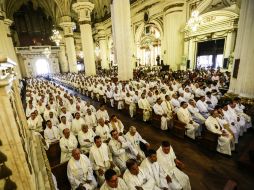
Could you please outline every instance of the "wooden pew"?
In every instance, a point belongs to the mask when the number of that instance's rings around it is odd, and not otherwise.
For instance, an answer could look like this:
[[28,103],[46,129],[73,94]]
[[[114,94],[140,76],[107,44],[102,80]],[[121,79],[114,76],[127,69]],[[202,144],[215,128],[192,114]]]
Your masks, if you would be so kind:
[[136,116],[135,114],[136,119],[141,120],[139,121],[143,121],[143,109],[140,109],[137,103],[136,104]]
[[176,136],[180,138],[184,138],[186,130],[185,125],[186,127],[186,124],[181,122],[181,121],[178,120],[177,115],[176,113],[173,113],[173,124],[172,133]]
[[51,168],[51,170],[55,177],[56,177],[58,189],[61,190],[70,190],[71,188],[71,186],[68,179],[67,174],[67,166],[68,162],[63,162],[65,163],[62,163]]
[[205,126],[203,126],[203,129],[202,134],[200,139],[201,145],[208,149],[212,151],[216,151],[218,142],[218,139],[219,135],[211,132],[205,128],[207,127]]
[[130,116],[129,111],[129,105],[124,102],[124,108],[123,112],[127,115]]
[[50,145],[50,146],[48,150],[46,152],[51,168],[52,167],[57,165],[60,164],[61,151],[60,147],[59,142],[55,142],[51,144]]
[[161,129],[161,116],[156,114],[155,113],[153,109],[151,119],[152,126],[156,127],[157,128]]

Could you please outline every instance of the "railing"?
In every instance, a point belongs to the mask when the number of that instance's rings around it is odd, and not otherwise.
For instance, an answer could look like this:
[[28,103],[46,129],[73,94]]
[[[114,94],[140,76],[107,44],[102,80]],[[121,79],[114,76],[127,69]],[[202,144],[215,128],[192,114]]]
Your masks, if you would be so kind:
[[39,53],[37,52],[42,52],[46,49],[44,48],[47,48],[53,52],[60,51],[60,47],[56,46],[28,46],[26,47],[15,47],[17,53],[25,52],[29,51],[30,52],[34,52]]

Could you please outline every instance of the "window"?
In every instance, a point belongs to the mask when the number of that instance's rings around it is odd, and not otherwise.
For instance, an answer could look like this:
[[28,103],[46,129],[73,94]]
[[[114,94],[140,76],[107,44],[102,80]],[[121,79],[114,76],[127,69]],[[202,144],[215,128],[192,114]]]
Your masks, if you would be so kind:
[[36,74],[39,75],[46,74],[50,73],[49,64],[47,60],[45,59],[38,59],[35,64],[36,68]]

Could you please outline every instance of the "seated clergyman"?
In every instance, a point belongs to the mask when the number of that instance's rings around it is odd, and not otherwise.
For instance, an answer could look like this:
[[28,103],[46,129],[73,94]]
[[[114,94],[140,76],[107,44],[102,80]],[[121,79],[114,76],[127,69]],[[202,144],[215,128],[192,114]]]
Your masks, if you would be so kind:
[[71,154],[73,149],[77,148],[78,142],[76,138],[70,131],[67,127],[66,129],[63,130],[63,136],[60,140],[60,141],[59,145],[60,143],[61,153],[61,163],[62,163],[69,160],[71,158]]
[[78,189],[83,190],[93,190],[97,187],[97,183],[93,175],[93,173],[92,166],[90,161],[85,155],[81,154],[79,149],[74,149],[72,152],[72,158],[69,160],[67,168],[67,175],[71,185],[72,189],[74,190]]
[[50,144],[59,140],[60,139],[60,135],[59,130],[56,126],[53,126],[51,121],[49,119],[46,123],[46,129],[44,131],[44,137],[46,141],[46,142]]
[[105,173],[105,180],[106,180],[102,186],[101,186],[100,190],[129,190],[129,189],[122,178],[118,177],[115,171],[111,169],[108,169]]
[[90,159],[94,170],[98,178],[98,181],[100,185],[104,183],[105,177],[104,179],[104,174],[107,169],[114,169],[119,175],[120,173],[120,171],[118,167],[113,162],[111,153],[107,145],[108,144],[102,143],[102,140],[100,136],[95,136],[94,139],[94,145],[91,147],[89,155],[89,159]]
[[171,178],[167,175],[163,169],[159,164],[157,161],[157,155],[155,150],[151,149],[149,149],[147,153],[147,158],[141,163],[140,167],[150,175],[155,181],[156,187],[163,190],[171,190],[170,184],[172,183]]
[[138,162],[134,159],[129,159],[126,163],[127,168],[128,168],[125,172],[123,176],[123,178],[125,182],[130,190],[161,190],[158,188],[156,188],[155,182],[154,180],[148,173],[138,166]]
[[170,185],[171,189],[176,190],[174,189],[190,190],[191,188],[189,178],[185,173],[178,169],[178,167],[182,168],[183,167],[183,163],[177,159],[173,150],[171,146],[168,141],[163,141],[160,148],[157,151],[157,157],[159,165],[163,168],[164,172],[170,177],[171,181]]

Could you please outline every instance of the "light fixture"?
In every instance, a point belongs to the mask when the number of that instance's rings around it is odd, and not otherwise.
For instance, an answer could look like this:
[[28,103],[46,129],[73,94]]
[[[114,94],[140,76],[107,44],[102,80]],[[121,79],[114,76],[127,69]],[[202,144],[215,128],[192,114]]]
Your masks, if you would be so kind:
[[201,23],[202,19],[199,15],[199,11],[196,10],[192,12],[191,17],[188,22],[187,24],[190,29],[194,32],[197,31],[198,28]]
[[44,56],[45,55],[48,59],[51,53],[50,49],[49,48],[45,48],[43,52]]
[[62,37],[59,31],[55,29],[52,30],[53,34],[50,38],[53,42],[55,42],[57,46],[59,46],[62,39]]

